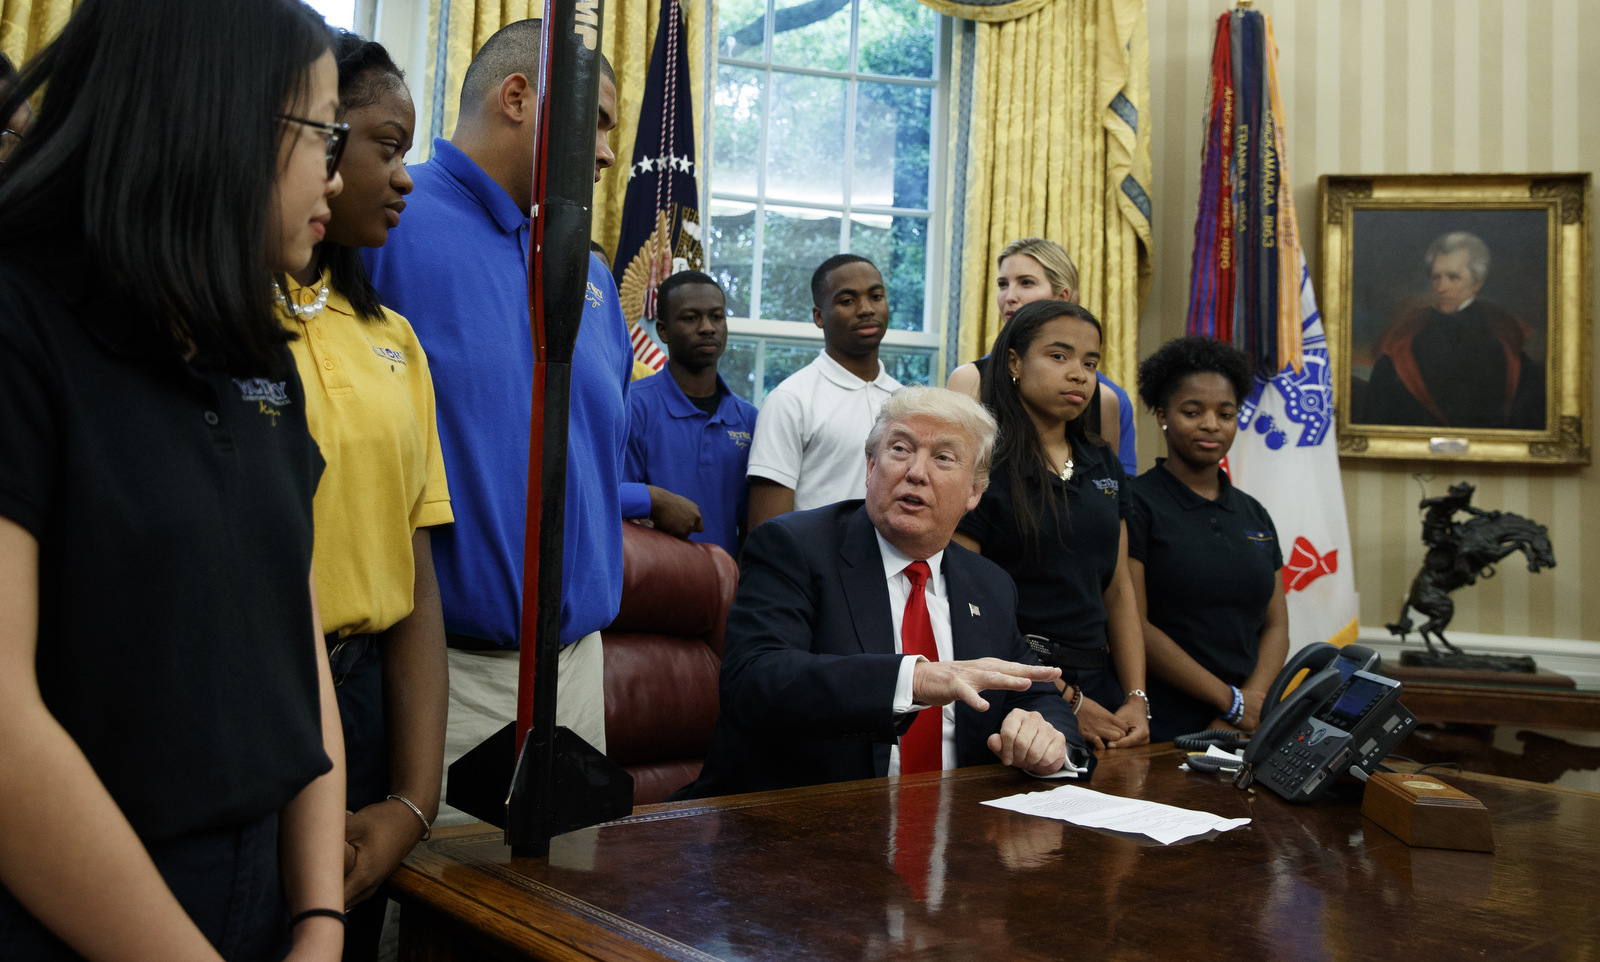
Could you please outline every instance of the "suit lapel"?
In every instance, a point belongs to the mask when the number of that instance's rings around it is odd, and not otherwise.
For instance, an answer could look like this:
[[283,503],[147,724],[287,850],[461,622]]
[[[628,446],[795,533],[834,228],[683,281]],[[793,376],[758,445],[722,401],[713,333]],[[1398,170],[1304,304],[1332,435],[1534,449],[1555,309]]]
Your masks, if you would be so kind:
[[893,638],[893,625],[882,557],[873,527],[863,506],[845,519],[845,531],[840,550],[842,561],[838,574],[850,609],[850,615],[862,652],[872,654],[893,654],[895,650]]
[[953,657],[957,660],[971,660],[994,653],[982,649],[978,642],[983,626],[981,620],[982,600],[974,596],[965,555],[965,549],[953,542],[945,549],[942,566],[949,605]]

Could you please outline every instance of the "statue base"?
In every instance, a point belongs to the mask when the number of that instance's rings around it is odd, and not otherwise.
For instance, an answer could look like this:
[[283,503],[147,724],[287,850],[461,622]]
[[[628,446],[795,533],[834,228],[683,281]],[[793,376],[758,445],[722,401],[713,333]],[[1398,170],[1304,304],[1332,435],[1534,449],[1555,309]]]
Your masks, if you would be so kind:
[[1528,656],[1505,656],[1425,651],[1406,651],[1401,653],[1400,662],[1402,666],[1409,667],[1491,672],[1508,672],[1530,674],[1537,672],[1535,660]]

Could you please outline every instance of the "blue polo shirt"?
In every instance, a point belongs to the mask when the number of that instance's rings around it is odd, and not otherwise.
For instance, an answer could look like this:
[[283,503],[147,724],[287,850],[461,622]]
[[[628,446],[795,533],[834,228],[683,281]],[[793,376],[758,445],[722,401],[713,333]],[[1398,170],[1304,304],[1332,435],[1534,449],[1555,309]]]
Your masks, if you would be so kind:
[[708,416],[689,399],[668,370],[634,383],[629,399],[630,423],[624,479],[652,484],[694,501],[701,511],[705,531],[691,535],[691,540],[719,545],[737,558],[739,534],[747,516],[748,490],[746,472],[757,413],[755,406],[732,393],[718,374],[718,408]]
[[1114,393],[1119,402],[1119,437],[1118,460],[1122,464],[1125,474],[1131,478],[1137,474],[1137,448],[1135,432],[1135,413],[1133,404],[1127,392],[1103,373],[1098,373],[1099,380]]
[[[363,259],[384,304],[409,318],[429,358],[436,391],[438,431],[453,495],[455,523],[430,529],[446,629],[512,648],[519,643],[534,358],[529,321],[527,254],[530,220],[505,191],[466,154],[446,140],[436,138],[429,162],[408,168],[416,184],[405,212],[383,248],[362,250]],[[619,609],[622,580],[621,518],[649,514],[649,495],[643,485],[620,485],[627,435],[627,395],[633,355],[615,286],[604,264],[591,256],[588,289],[572,367],[560,638],[567,644],[610,624]]]

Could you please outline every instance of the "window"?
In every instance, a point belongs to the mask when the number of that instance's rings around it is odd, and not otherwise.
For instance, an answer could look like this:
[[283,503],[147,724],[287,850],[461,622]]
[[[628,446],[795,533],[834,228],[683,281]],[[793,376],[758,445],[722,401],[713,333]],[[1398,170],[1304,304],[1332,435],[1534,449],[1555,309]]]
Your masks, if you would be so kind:
[[330,26],[351,30],[355,28],[355,24],[357,0],[308,0],[310,6],[323,16]]
[[905,383],[929,383],[937,347],[932,305],[940,256],[933,227],[942,111],[943,20],[916,0],[724,0],[719,6],[709,237],[709,270],[727,290],[730,319],[729,348],[720,367],[731,388],[758,403],[782,379],[814,359],[822,334],[811,322],[810,276],[819,262],[842,250],[869,257],[883,272],[889,292],[891,320],[880,354],[890,373]]

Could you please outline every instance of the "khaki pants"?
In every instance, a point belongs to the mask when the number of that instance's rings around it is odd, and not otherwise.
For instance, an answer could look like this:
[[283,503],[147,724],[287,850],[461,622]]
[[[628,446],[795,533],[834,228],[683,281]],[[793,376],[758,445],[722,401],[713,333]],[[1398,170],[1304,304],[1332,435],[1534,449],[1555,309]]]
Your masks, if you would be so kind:
[[[451,648],[448,653],[450,674],[449,714],[445,750],[445,781],[448,785],[448,766],[516,718],[519,651],[469,651]],[[599,631],[562,648],[558,657],[557,702],[557,724],[569,728],[601,752],[606,750],[603,676],[603,650]],[[475,819],[441,801],[437,826],[465,824]]]

